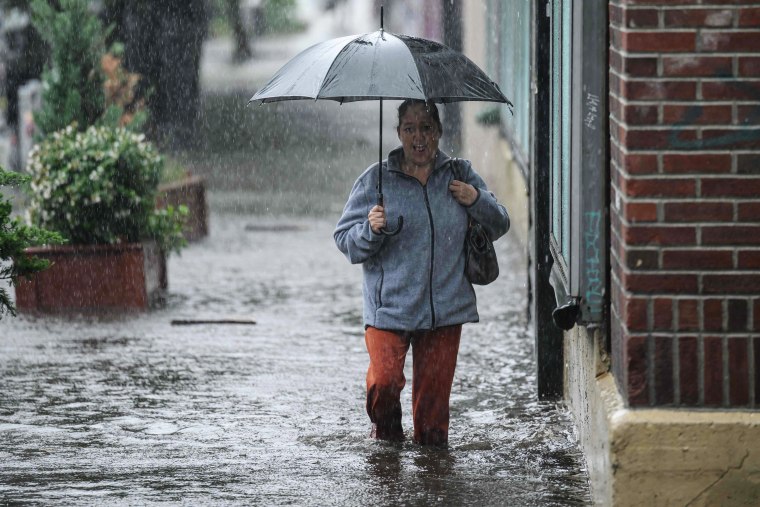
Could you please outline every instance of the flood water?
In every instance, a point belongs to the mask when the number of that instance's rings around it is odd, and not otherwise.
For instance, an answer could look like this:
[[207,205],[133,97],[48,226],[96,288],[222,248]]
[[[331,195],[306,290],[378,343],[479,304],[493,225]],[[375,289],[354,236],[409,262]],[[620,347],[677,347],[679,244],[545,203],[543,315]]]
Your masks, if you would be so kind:
[[[411,443],[390,445],[369,440],[369,422],[364,410],[364,376],[368,364],[361,324],[360,269],[347,263],[331,241],[332,222],[326,219],[278,219],[214,213],[210,237],[169,260],[170,289],[166,306],[148,313],[116,318],[58,317],[3,319],[0,347],[0,502],[127,504],[220,502],[259,505],[585,505],[588,501],[587,478],[570,422],[562,407],[536,401],[532,341],[524,320],[523,271],[508,268],[524,262],[510,241],[497,242],[504,273],[493,285],[477,289],[482,322],[465,326],[453,392],[449,449],[426,449]],[[257,325],[171,326],[172,319],[252,317]],[[411,433],[410,384],[403,394],[406,430]]]

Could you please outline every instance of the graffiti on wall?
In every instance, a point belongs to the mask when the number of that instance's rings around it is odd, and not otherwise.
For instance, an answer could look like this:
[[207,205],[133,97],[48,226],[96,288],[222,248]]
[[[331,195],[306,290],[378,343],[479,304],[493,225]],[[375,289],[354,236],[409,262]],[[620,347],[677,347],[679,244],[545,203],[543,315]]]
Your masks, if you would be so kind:
[[592,312],[596,312],[600,311],[604,296],[604,279],[603,275],[601,235],[602,219],[602,212],[598,210],[584,212],[584,254],[585,264],[584,268],[586,281],[586,289],[584,297]]
[[[754,106],[742,122],[749,126],[734,130],[722,135],[706,139],[681,139],[680,134],[701,123],[697,121],[704,115],[704,107],[700,104],[694,104],[685,111],[680,120],[675,123],[669,136],[668,143],[670,148],[689,150],[715,148],[729,148],[736,144],[753,143],[760,143],[760,130],[756,127],[760,121],[760,105]],[[760,92],[757,86],[740,81],[732,81],[733,86],[746,96],[745,100],[753,102],[760,101]],[[726,78],[731,76],[717,75],[716,77]]]

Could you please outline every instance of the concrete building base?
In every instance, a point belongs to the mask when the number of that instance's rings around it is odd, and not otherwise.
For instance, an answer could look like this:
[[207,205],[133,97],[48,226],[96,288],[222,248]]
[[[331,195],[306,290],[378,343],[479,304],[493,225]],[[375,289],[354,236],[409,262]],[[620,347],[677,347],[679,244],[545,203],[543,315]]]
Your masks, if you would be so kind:
[[608,362],[600,343],[602,334],[597,330],[577,327],[565,334],[565,398],[574,417],[586,458],[595,504],[609,506],[681,506],[753,506],[760,505],[760,413],[748,411],[668,409],[627,409],[615,382],[607,367]]

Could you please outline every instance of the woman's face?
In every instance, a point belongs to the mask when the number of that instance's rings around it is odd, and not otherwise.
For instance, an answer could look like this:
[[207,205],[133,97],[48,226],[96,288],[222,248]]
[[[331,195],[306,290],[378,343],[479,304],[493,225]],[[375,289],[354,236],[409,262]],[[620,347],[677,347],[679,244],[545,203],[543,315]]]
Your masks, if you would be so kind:
[[424,104],[412,104],[400,119],[400,123],[397,129],[399,140],[401,141],[406,162],[419,166],[430,165],[434,162],[440,137],[440,132],[436,123]]

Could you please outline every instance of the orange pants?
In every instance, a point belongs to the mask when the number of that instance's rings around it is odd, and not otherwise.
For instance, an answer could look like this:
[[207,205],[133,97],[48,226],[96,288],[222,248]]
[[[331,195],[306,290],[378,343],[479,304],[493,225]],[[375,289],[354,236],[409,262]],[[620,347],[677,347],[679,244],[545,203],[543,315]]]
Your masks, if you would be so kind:
[[434,330],[409,333],[383,330],[367,327],[364,338],[371,359],[367,375],[367,411],[373,425],[372,437],[385,440],[403,440],[404,436],[401,421],[400,394],[406,382],[403,370],[407,351],[411,345],[413,349],[412,410],[414,426],[414,441],[424,445],[445,445],[448,440],[449,414],[449,401],[456,364],[462,325],[455,325]]

